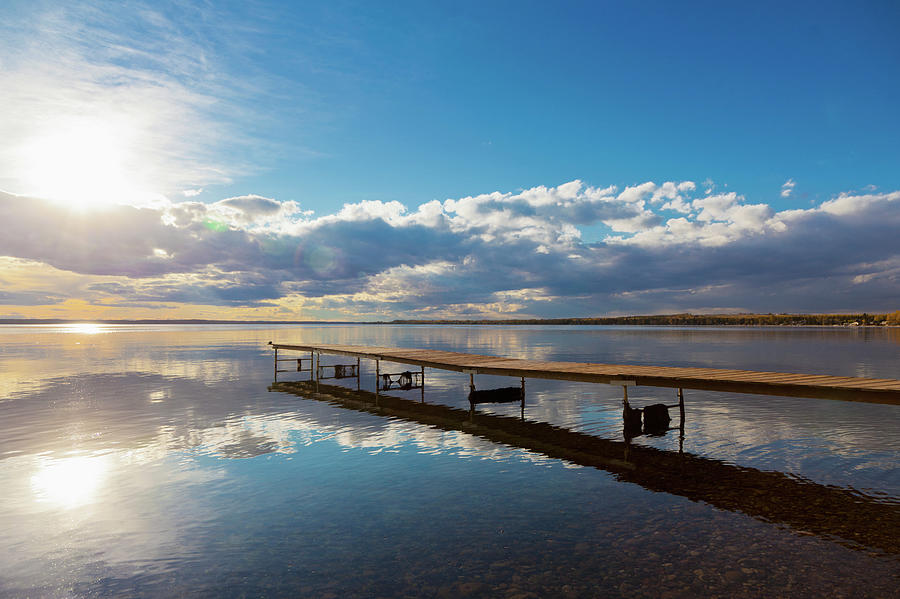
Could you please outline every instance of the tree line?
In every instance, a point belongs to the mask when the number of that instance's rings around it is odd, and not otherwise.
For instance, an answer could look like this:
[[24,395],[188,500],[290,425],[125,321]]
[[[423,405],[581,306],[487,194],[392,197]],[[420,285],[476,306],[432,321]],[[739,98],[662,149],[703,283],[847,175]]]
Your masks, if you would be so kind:
[[389,324],[461,324],[468,325],[491,324],[526,325],[538,324],[559,325],[651,325],[698,326],[703,325],[726,326],[869,326],[900,325],[900,310],[892,313],[821,314],[694,314],[688,313],[661,315],[648,315],[584,318],[469,320],[461,319],[433,320],[392,320]]

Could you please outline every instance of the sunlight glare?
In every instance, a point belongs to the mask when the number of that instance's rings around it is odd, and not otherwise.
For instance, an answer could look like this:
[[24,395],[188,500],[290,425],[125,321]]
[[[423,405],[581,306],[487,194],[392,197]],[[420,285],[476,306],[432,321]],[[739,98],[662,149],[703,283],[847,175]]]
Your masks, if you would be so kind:
[[39,501],[52,503],[65,509],[72,509],[92,502],[108,471],[108,456],[103,455],[94,457],[83,456],[43,461],[38,472],[31,477],[32,490]]
[[19,155],[27,193],[59,202],[73,208],[92,209],[118,204],[133,204],[146,203],[154,195],[140,188],[140,177],[136,167],[139,158],[134,137],[135,127],[125,118],[102,118],[71,117],[55,122],[31,138],[21,149]]
[[93,323],[73,323],[75,324],[65,325],[62,332],[80,334],[93,335],[112,331],[110,327],[104,325]]

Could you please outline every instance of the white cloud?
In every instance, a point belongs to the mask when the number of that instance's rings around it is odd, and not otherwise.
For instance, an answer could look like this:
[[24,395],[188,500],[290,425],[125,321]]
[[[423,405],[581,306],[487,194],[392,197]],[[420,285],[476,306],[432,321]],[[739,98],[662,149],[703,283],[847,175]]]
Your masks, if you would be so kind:
[[707,222],[728,220],[729,211],[735,207],[740,198],[733,192],[729,192],[731,193],[708,196],[704,198],[695,200],[691,203],[693,208],[700,211],[697,220]]
[[784,183],[781,188],[781,197],[785,198],[790,197],[796,185],[795,181],[792,179],[790,179]]
[[388,223],[399,224],[402,222],[401,218],[406,211],[406,207],[398,201],[392,201],[386,202],[369,200],[354,204],[345,204],[333,219],[336,221],[363,221],[368,220],[381,219]]
[[618,195],[617,200],[621,202],[628,203],[639,204],[642,208],[643,204],[643,201],[647,196],[655,193],[659,188],[652,182],[648,182],[630,187],[627,187]]
[[677,184],[673,182],[666,182],[654,190],[651,198],[651,202],[656,204],[665,199],[673,201],[683,201],[682,194],[692,192],[696,189],[696,183],[689,181],[685,181]]
[[900,201],[900,192],[895,192],[891,193],[858,195],[840,194],[837,198],[822,203],[820,210],[827,213],[837,215],[847,216],[859,213],[863,213],[875,207],[879,207],[888,210],[896,210],[894,203]]
[[[251,194],[207,204],[189,200],[140,209],[127,206],[110,207],[99,217],[89,212],[70,211],[38,199],[0,193],[0,255],[55,267],[49,276],[59,280],[61,272],[90,278],[57,290],[34,273],[8,281],[0,303],[30,305],[76,297],[123,304],[181,303],[219,306],[318,305],[335,317],[458,314],[557,315],[658,311],[660,306],[740,306],[765,310],[824,310],[859,303],[870,312],[897,300],[900,256],[900,192],[839,195],[817,207],[776,212],[765,203],[748,204],[736,191],[692,197],[697,186],[649,182],[617,191],[616,187],[595,188],[576,180],[556,187],[540,186],[514,193],[495,192],[408,207],[399,202],[368,201],[345,205],[336,213],[316,217],[295,203]],[[582,227],[608,227],[607,237],[589,244],[582,240]],[[673,204],[681,209],[676,217],[662,215]],[[40,230],[53,230],[53,237],[32,234]]]

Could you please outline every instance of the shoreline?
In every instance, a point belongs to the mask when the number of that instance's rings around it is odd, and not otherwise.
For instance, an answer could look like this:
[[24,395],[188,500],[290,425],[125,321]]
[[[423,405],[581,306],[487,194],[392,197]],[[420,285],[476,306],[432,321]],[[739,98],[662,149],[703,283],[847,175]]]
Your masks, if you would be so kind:
[[[900,328],[900,323],[889,323],[885,321],[860,323],[858,319],[834,323],[843,315],[829,315],[823,318],[813,315],[797,318],[797,315],[778,315],[778,319],[771,321],[766,317],[752,317],[732,318],[715,315],[698,315],[690,318],[650,317],[629,317],[495,320],[403,320],[381,321],[269,320],[155,319],[0,319],[0,325],[16,326],[77,325],[89,324],[100,325],[188,325],[205,326],[228,325],[242,326],[247,325],[362,325],[461,326],[616,326],[641,327],[673,327],[784,328]],[[832,322],[809,322],[820,319]]]

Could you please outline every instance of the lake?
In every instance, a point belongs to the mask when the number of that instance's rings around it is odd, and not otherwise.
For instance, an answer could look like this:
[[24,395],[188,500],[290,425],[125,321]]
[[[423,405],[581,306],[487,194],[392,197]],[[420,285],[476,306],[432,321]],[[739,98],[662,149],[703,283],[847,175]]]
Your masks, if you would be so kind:
[[[900,569],[900,407],[813,399],[784,398],[685,390],[685,431],[623,440],[620,387],[528,379],[524,422],[518,404],[480,405],[472,422],[453,420],[467,408],[468,375],[426,370],[426,412],[418,411],[419,391],[388,392],[397,400],[387,412],[370,406],[375,364],[362,361],[361,394],[354,379],[337,382],[351,391],[299,385],[271,390],[274,358],[266,342],[350,344],[426,348],[543,360],[731,368],[900,379],[900,329],[322,325],[318,326],[53,326],[0,326],[0,595],[12,597],[619,597],[896,597]],[[631,404],[676,403],[673,389],[630,388]],[[479,388],[518,385],[518,380],[478,376]],[[304,378],[296,373],[282,373],[279,381]]]

